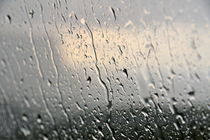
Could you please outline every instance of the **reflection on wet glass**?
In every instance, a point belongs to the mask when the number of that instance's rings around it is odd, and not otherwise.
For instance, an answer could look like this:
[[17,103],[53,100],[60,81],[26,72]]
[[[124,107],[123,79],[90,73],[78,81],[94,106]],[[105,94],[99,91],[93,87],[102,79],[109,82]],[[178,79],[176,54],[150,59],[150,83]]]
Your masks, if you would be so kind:
[[61,139],[148,139],[210,139],[210,100],[208,92],[210,91],[210,58],[209,37],[210,33],[209,20],[209,1],[184,0],[154,1],[148,0],[122,1],[83,1],[79,0],[43,1],[12,1],[8,2],[3,0],[0,4],[0,94],[0,139],[12,139],[17,140],[27,139],[54,140]]

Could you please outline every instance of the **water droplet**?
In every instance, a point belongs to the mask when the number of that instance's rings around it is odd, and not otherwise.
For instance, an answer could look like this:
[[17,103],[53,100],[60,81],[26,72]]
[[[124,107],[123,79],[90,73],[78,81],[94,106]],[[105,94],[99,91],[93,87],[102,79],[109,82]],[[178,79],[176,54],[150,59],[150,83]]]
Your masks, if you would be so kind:
[[48,86],[51,87],[52,87],[52,82],[49,78],[48,80]]
[[29,130],[25,128],[21,128],[21,132],[25,135],[23,136],[29,136],[31,134],[30,130]]
[[127,78],[128,78],[128,73],[126,68],[124,68],[123,71]]
[[110,6],[110,11],[111,11],[114,17],[115,22],[116,20],[116,15],[115,10],[111,7]]
[[41,115],[39,113],[37,116],[37,123],[41,123],[42,121]]
[[6,15],[8,22],[11,23],[12,21],[12,19],[10,15]]
[[22,115],[22,120],[26,122],[28,121],[28,116],[25,114]]
[[30,10],[29,13],[29,15],[32,19],[34,16],[34,10]]
[[195,95],[195,91],[191,91],[187,93],[189,94],[187,95],[194,96]]
[[84,18],[81,18],[80,22],[84,25],[86,24],[86,22]]
[[92,77],[88,76],[87,81],[90,85],[91,82],[91,78]]

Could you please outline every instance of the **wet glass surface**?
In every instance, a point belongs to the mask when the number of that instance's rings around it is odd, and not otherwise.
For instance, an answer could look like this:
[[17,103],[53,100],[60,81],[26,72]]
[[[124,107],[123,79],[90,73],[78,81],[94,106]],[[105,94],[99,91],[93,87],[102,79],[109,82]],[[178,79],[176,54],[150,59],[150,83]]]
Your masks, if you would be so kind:
[[105,1],[99,0],[44,0],[0,0],[0,139],[5,140],[33,140],[37,140],[106,139],[114,140],[129,139],[196,139],[201,140],[210,138],[210,34],[210,0],[120,0],[116,1],[110,0]]

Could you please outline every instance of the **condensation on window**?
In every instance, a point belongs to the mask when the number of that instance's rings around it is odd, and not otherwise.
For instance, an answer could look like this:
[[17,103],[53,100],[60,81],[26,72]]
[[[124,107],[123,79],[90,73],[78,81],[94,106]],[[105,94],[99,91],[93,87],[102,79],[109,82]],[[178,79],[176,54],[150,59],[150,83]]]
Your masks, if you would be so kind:
[[210,139],[210,38],[210,2],[206,0],[160,0],[156,1],[150,0],[104,0],[47,0],[43,1],[39,0],[0,0],[0,7],[0,136],[1,140],[60,140],[89,139],[98,140],[108,139],[112,140],[131,139]]

